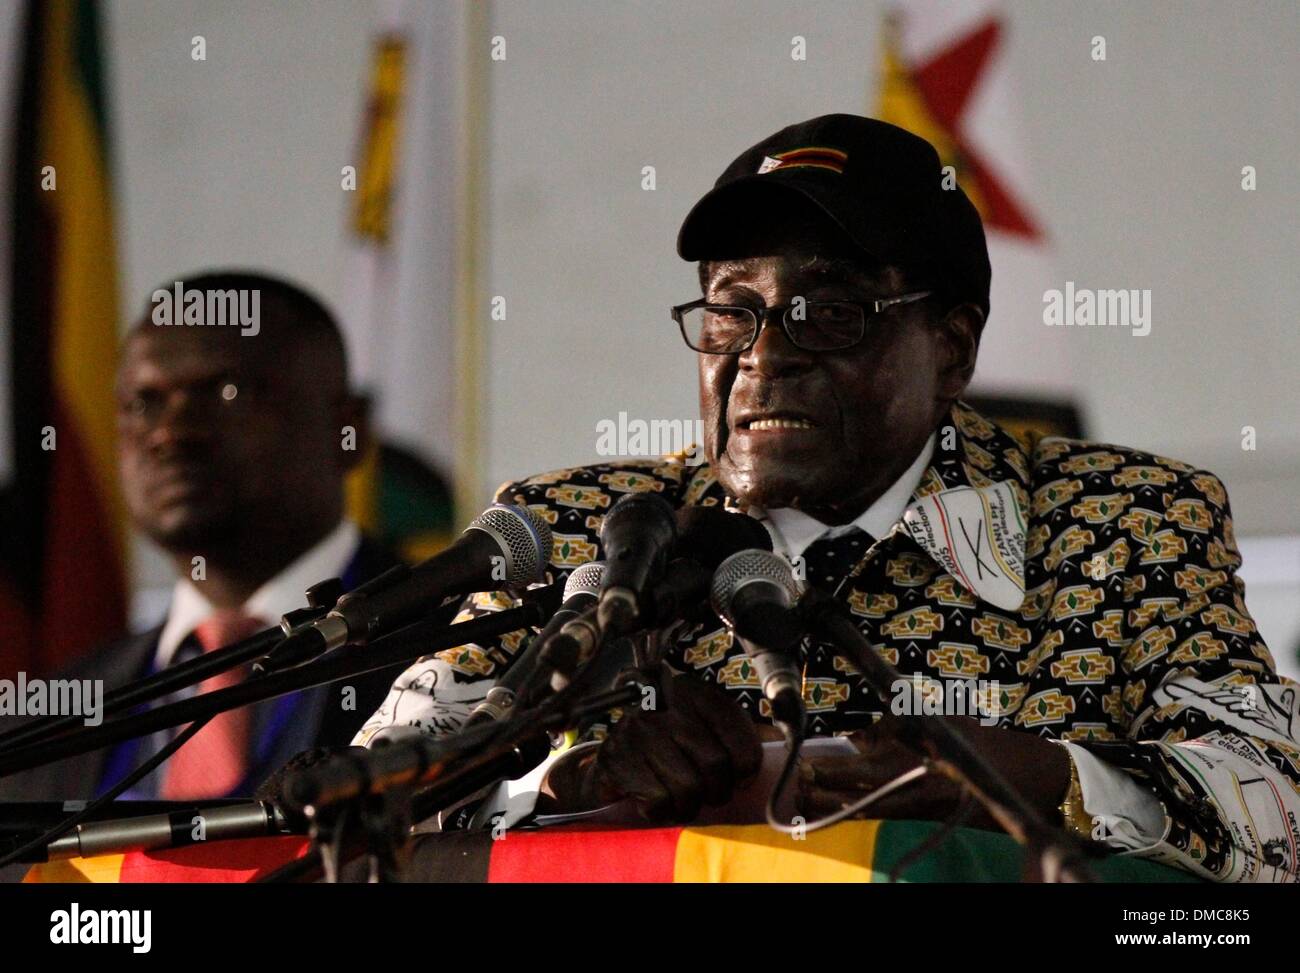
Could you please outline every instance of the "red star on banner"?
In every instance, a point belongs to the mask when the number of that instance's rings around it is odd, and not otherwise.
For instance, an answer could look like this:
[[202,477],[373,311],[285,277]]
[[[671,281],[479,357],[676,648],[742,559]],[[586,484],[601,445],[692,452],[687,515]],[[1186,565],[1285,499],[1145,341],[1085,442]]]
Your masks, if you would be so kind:
[[923,64],[902,67],[903,78],[895,78],[893,82],[908,82],[934,124],[944,131],[946,145],[941,148],[944,163],[954,165],[964,188],[977,204],[986,226],[1031,240],[1042,240],[1043,233],[1029,214],[972,147],[962,127],[966,110],[1000,40],[1001,22],[991,18],[938,52]]

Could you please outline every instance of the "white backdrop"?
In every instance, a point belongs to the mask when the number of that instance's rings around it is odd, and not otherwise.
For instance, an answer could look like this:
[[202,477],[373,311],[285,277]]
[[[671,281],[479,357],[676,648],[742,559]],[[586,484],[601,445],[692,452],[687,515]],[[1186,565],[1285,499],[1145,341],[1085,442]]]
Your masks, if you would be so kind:
[[[1300,5],[1280,0],[1239,5],[1204,2],[1101,4],[1038,0],[1007,5],[1006,67],[1018,81],[1024,190],[1047,228],[1060,278],[1095,288],[1150,288],[1154,315],[1150,336],[1135,339],[1124,329],[1045,329],[1030,343],[999,340],[1000,323],[1041,318],[1041,292],[1007,290],[998,273],[981,374],[1043,388],[1059,380],[1044,364],[1064,357],[1093,436],[1161,452],[1211,469],[1225,478],[1242,537],[1300,534],[1300,426],[1295,368],[1299,357],[1295,90],[1300,90]],[[488,33],[505,38],[507,56],[485,70],[486,143],[480,158],[485,193],[481,281],[485,351],[481,496],[508,477],[595,459],[596,422],[616,417],[687,418],[697,415],[692,362],[666,315],[668,305],[694,297],[694,268],[676,259],[672,245],[682,216],[732,157],[759,137],[800,118],[831,111],[864,112],[874,101],[882,4],[857,0],[715,0],[493,0]],[[343,206],[337,174],[353,149],[368,57],[369,4],[347,0],[204,3],[197,0],[111,0],[107,23],[125,295],[135,308],[155,282],[196,267],[232,262],[263,265],[301,279],[337,304],[344,293]],[[1293,540],[1260,553],[1249,600],[1276,649],[1289,649],[1300,631],[1300,548]],[[189,38],[199,33],[208,40],[208,62],[189,61]],[[139,571],[141,583],[158,582],[166,573],[146,557]],[[488,321],[486,300],[505,297],[506,320]],[[1240,189],[1242,165],[1257,167],[1258,191]],[[807,38],[807,61],[790,60],[792,36]],[[1104,64],[1089,57],[1095,35],[1108,39]],[[1242,451],[1241,429],[1255,427],[1258,449]],[[656,190],[641,189],[647,165],[656,168]],[[487,59],[491,39],[467,41]]]

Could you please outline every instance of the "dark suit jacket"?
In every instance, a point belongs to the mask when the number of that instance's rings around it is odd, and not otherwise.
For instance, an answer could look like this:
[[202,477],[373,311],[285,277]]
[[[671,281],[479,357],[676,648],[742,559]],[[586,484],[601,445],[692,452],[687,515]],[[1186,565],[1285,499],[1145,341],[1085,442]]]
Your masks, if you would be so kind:
[[[73,757],[0,779],[0,801],[39,801],[92,798],[100,785],[110,750],[104,749]],[[67,679],[102,679],[106,692],[145,677],[149,672],[162,630],[161,625],[143,633],[127,636],[95,650],[58,677]],[[399,665],[343,681],[356,688],[356,709],[349,712],[337,706],[324,706],[315,740],[315,746],[333,748],[346,747],[362,724],[383,702],[391,685],[404,666]],[[348,573],[360,584],[380,574],[399,563],[397,557],[364,535]],[[17,724],[10,720],[0,720],[0,728]]]

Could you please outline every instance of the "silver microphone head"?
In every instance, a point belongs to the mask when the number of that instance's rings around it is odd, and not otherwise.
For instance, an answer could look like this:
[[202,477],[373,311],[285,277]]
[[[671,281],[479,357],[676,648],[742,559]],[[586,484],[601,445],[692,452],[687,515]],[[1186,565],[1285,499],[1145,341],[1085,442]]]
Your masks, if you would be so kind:
[[710,597],[712,609],[729,628],[734,624],[731,608],[736,594],[747,585],[758,583],[773,585],[782,593],[785,607],[791,607],[801,594],[801,587],[794,577],[790,564],[781,555],[759,549],[748,549],[736,553],[725,559],[714,572]]
[[552,533],[549,525],[539,513],[526,507],[496,503],[482,512],[466,529],[483,531],[496,539],[505,560],[505,583],[515,585],[542,581],[552,552]]
[[592,561],[578,567],[569,576],[565,585],[562,601],[567,602],[571,597],[580,593],[598,594],[602,582],[605,566],[604,561]]

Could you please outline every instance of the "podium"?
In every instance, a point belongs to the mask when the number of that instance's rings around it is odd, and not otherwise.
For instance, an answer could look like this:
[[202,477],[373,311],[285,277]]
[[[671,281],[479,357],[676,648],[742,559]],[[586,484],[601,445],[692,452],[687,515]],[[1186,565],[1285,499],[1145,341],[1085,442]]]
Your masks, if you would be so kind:
[[[630,829],[574,825],[507,832],[499,839],[484,831],[417,835],[411,843],[407,880],[417,882],[557,883],[830,882],[1017,882],[1022,877],[1022,848],[1004,834],[957,827],[933,846],[918,853],[942,826],[932,822],[860,820],[847,822],[795,839],[760,824]],[[139,852],[40,864],[28,871],[24,882],[248,882],[300,857],[308,848],[305,837],[283,837],[219,842],[157,852]],[[1194,883],[1202,880],[1170,867],[1117,854],[1094,861],[1095,874],[1106,883]]]

